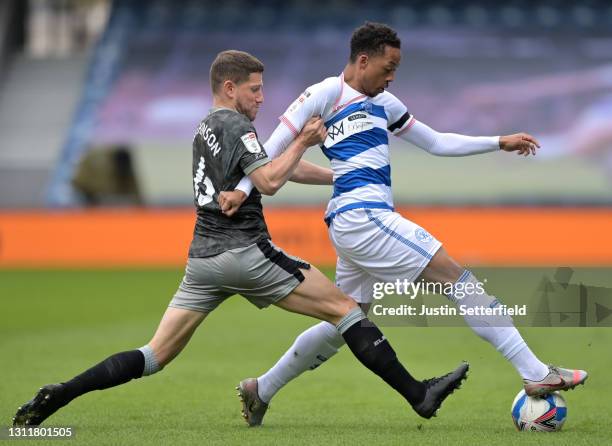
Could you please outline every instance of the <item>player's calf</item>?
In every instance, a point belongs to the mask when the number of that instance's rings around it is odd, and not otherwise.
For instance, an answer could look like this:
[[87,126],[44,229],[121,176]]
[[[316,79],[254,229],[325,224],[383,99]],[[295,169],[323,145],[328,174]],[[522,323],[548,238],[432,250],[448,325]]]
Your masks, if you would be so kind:
[[289,296],[276,303],[282,308],[328,321],[334,324],[350,349],[361,363],[384,380],[389,385],[399,393],[414,407],[424,400],[427,390],[427,384],[414,379],[399,361],[394,350],[377,326],[370,321],[356,303],[338,290],[338,289],[314,267],[310,270],[304,272],[305,279]]
[[[516,369],[523,379],[525,390],[528,395],[533,396],[543,395],[556,390],[567,390],[584,383],[587,377],[587,372],[580,370],[569,370],[551,366],[546,366],[531,350],[515,326],[511,317],[500,312],[492,315],[481,311],[463,316],[465,320],[475,333],[495,347]],[[493,309],[500,306],[499,300],[494,296],[488,295],[479,281],[469,270],[463,270],[457,279],[457,264],[442,249],[433,257],[431,264],[423,271],[422,279],[435,282],[444,279],[453,279],[453,291],[446,295],[453,302],[468,308],[481,309]]]
[[343,337],[347,345],[359,361],[382,379],[405,398],[413,407],[424,400],[426,385],[419,381],[415,380],[399,361],[394,350],[377,326],[368,320],[361,310],[357,307],[346,315],[336,327]]
[[118,353],[111,356],[77,376],[64,383],[47,385],[41,388],[33,398],[18,409],[13,419],[14,426],[38,425],[62,407],[66,405],[79,396],[94,390],[101,390],[123,384],[131,380],[155,373],[161,369],[156,360],[152,348],[148,345],[139,349]]
[[152,357],[160,367],[164,367],[176,357],[184,348],[188,343],[196,329],[208,314],[197,311],[180,308],[169,307],[164,314],[156,331],[149,343]]
[[195,330],[205,317],[206,313],[175,308],[168,308],[161,321],[151,343],[139,349],[114,354],[79,375],[64,383],[48,385],[41,388],[34,398],[19,408],[14,418],[15,425],[25,425],[40,424],[50,415],[79,396],[94,390],[102,390],[129,382],[130,380],[153,374],[159,371],[169,362],[176,357],[188,342]]

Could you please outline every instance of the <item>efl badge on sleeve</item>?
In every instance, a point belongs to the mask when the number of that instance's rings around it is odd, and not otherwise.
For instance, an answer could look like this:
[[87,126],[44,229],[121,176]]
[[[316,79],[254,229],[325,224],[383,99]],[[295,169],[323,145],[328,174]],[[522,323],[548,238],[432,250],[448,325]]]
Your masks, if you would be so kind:
[[254,132],[250,132],[240,137],[245,146],[247,150],[251,153],[256,154],[261,152],[261,148],[256,135]]

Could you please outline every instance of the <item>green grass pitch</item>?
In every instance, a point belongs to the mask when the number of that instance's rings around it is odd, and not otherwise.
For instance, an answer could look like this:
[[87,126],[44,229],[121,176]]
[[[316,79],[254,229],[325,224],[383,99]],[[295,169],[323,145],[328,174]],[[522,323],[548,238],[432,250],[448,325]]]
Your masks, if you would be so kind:
[[[314,372],[307,372],[275,397],[262,428],[249,430],[243,422],[234,388],[240,379],[262,373],[286,350],[297,334],[316,321],[274,308],[260,311],[238,297],[233,297],[207,318],[183,353],[161,373],[106,391],[86,394],[47,420],[47,426],[75,426],[76,436],[70,444],[122,445],[139,444],[356,444],[471,445],[542,444],[554,441],[556,445],[605,444],[611,440],[612,398],[608,379],[612,371],[612,328],[539,328],[521,329],[532,349],[545,361],[565,366],[585,368],[591,373],[586,385],[565,394],[569,416],[562,432],[554,434],[520,433],[513,428],[509,406],[522,383],[512,367],[486,343],[475,337],[467,327],[449,328],[382,327],[404,364],[420,379],[447,372],[465,358],[472,364],[469,378],[460,391],[450,397],[434,420],[420,420],[402,399],[356,361],[346,349]],[[181,269],[164,270],[98,270],[94,271],[38,270],[0,270],[0,426],[8,426],[16,408],[31,397],[40,385],[65,380],[113,353],[146,345],[181,277]],[[521,292],[522,277],[537,277],[542,271],[511,269],[479,270],[479,275],[488,274],[492,291],[503,300],[504,294]],[[575,279],[598,285],[609,279],[610,269],[577,269]],[[41,440],[14,444],[46,444]]]

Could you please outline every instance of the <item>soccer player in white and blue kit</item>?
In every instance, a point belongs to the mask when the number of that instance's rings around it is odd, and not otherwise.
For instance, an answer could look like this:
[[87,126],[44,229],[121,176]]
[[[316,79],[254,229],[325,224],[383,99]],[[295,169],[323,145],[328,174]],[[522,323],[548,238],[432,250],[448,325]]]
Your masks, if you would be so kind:
[[[446,295],[452,302],[470,307],[497,307],[498,299],[478,291],[483,288],[471,272],[459,266],[446,252],[439,241],[425,230],[394,211],[391,186],[388,134],[399,137],[437,156],[464,156],[496,151],[516,152],[521,155],[535,154],[538,143],[532,136],[524,133],[497,137],[471,137],[457,134],[437,132],[415,118],[401,101],[385,90],[393,79],[401,58],[400,41],[395,31],[383,24],[367,23],[353,32],[350,59],[341,76],[328,78],[306,89],[280,118],[281,122],[264,146],[269,156],[275,156],[283,151],[312,116],[322,116],[329,133],[321,148],[331,163],[330,179],[334,188],[325,216],[330,238],[337,252],[336,284],[366,309],[373,300],[373,282],[422,281],[430,283],[462,285],[463,294],[450,292]],[[511,362],[523,379],[526,392],[531,395],[541,395],[556,390],[566,390],[584,382],[588,374],[581,370],[571,370],[545,365],[531,351],[508,316],[476,316],[465,316],[465,320],[478,335],[487,341]],[[344,341],[332,324],[322,322],[303,332],[276,365],[257,379],[251,378],[241,382],[241,388],[247,388],[260,403],[246,415],[261,422],[270,400],[281,388],[304,371],[315,368],[336,353]],[[242,191],[231,193],[249,196],[252,186],[246,177],[236,188]],[[221,206],[229,215],[234,209],[234,194]]]

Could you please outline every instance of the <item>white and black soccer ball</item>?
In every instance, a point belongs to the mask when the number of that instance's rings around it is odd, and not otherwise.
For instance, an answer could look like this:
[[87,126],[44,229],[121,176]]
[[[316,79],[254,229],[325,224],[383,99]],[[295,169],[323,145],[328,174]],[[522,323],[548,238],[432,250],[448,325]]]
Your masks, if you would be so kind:
[[515,398],[512,404],[511,412],[512,418],[516,427],[519,431],[528,431],[553,432],[561,430],[567,416],[567,407],[564,399],[557,391],[541,397],[530,397],[522,389]]

